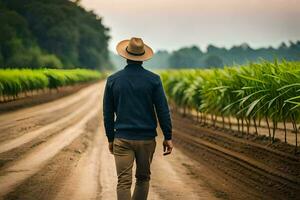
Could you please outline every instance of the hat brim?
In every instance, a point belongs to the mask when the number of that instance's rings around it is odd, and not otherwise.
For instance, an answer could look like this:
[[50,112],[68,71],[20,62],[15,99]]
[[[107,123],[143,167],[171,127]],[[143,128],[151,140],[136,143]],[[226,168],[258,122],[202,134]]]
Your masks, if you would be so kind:
[[128,46],[129,42],[129,40],[124,40],[120,42],[119,42],[117,46],[116,45],[116,50],[118,54],[124,58],[131,60],[138,61],[144,61],[148,60],[153,57],[153,51],[150,47],[145,44],[144,43],[144,47],[145,53],[142,55],[133,55],[131,54],[126,51],[126,47]]

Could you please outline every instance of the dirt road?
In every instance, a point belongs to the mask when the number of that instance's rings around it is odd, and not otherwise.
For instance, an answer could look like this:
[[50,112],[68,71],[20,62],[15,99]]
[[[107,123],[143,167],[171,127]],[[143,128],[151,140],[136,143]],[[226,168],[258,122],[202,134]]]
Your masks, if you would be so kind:
[[[113,156],[108,151],[102,120],[102,101],[104,81],[83,89],[76,93],[54,101],[0,115],[0,199],[28,200],[51,199],[70,199],[74,200],[99,199],[112,200],[116,199],[115,187],[116,183],[116,175]],[[161,134],[157,139],[157,147],[152,167],[152,181],[149,195],[149,199],[164,199],[168,200],[179,199],[216,199],[221,196],[207,180],[206,176],[210,173],[208,168],[191,159],[178,148],[174,150],[174,155],[162,157]]]

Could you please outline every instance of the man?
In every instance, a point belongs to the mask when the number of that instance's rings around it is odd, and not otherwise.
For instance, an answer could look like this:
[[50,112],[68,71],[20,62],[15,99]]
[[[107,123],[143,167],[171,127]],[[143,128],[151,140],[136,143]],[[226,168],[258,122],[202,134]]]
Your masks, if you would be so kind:
[[[169,109],[161,80],[159,76],[143,68],[142,62],[149,59],[154,55],[152,49],[144,43],[142,39],[138,38],[132,38],[129,40],[121,41],[116,48],[119,55],[127,59],[127,64],[125,68],[109,76],[106,83],[103,102],[103,111],[105,131],[109,142],[109,150],[114,156],[118,178],[117,191],[118,200],[146,200],[148,195],[150,175],[150,166],[156,145],[155,137],[157,136],[156,130],[157,124],[156,115],[164,135],[163,150],[164,148],[164,155],[171,154],[173,146],[172,140],[172,127]],[[136,172],[135,174],[136,180],[135,189],[131,197],[132,170],[134,159],[136,163]]]

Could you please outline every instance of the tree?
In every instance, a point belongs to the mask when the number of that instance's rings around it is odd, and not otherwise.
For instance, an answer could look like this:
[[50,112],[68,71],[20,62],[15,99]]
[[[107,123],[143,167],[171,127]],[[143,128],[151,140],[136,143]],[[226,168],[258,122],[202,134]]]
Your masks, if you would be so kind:
[[169,64],[169,59],[170,53],[169,55],[168,51],[164,51],[160,50],[161,51],[157,51],[153,57],[153,58],[148,61],[145,62],[145,66],[146,66],[153,69],[166,68],[170,67]]
[[175,68],[184,68],[197,67],[201,64],[200,61],[201,58],[203,54],[200,49],[196,46],[191,46],[193,47],[188,47],[182,48],[176,51],[172,52],[172,53],[169,59],[170,66],[174,67]]
[[205,60],[205,66],[210,68],[211,67],[221,67],[223,66],[223,62],[222,60],[219,56],[213,55],[209,55]]
[[54,66],[61,67],[67,68],[82,67],[97,69],[110,68],[111,66],[108,55],[108,43],[109,37],[108,33],[109,29],[102,24],[102,19],[90,11],[87,11],[74,2],[66,0],[29,0],[25,1],[19,0],[2,0],[0,6],[1,11],[0,14],[0,49],[3,56],[4,63],[1,67],[7,67],[8,65],[26,65],[29,67],[43,67],[38,65]]

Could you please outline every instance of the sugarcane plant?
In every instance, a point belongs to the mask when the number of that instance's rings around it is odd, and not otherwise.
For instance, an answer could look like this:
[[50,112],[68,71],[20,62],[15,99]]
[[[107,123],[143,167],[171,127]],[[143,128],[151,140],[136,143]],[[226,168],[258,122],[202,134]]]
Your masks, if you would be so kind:
[[282,61],[266,62],[264,61],[260,63],[253,63],[243,66],[231,66],[220,69],[211,69],[169,70],[160,72],[169,101],[173,103],[177,110],[183,110],[183,114],[186,114],[186,110],[192,109],[196,111],[197,121],[207,125],[208,120],[214,128],[221,117],[223,129],[227,123],[229,125],[229,129],[233,130],[234,119],[238,128],[238,132],[249,134],[252,126],[255,134],[259,134],[259,127],[266,127],[268,131],[268,137],[271,143],[275,142],[276,136],[276,130],[278,130],[278,124],[283,124],[285,143],[287,135],[288,125],[292,125],[292,133],[295,134],[295,150],[298,146],[297,137],[300,114],[300,63]]

